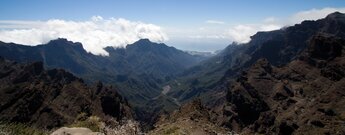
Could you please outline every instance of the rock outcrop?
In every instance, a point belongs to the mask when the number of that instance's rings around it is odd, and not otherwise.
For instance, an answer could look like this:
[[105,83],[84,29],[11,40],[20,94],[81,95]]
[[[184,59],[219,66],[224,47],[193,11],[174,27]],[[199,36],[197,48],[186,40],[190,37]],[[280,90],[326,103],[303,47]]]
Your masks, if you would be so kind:
[[52,133],[51,135],[105,135],[99,132],[94,132],[87,128],[73,128],[63,127],[61,128],[60,128]]
[[297,60],[291,62],[284,66],[278,67],[274,67],[265,59],[260,59],[246,71],[242,72],[239,78],[234,83],[230,83],[228,93],[226,97],[226,104],[223,108],[223,117],[219,117],[219,121],[231,129],[239,132],[251,134],[255,133],[266,134],[280,134],[284,135],[297,134],[345,134],[345,109],[343,106],[345,102],[345,40],[337,36],[326,34],[317,34],[310,39],[307,47]]

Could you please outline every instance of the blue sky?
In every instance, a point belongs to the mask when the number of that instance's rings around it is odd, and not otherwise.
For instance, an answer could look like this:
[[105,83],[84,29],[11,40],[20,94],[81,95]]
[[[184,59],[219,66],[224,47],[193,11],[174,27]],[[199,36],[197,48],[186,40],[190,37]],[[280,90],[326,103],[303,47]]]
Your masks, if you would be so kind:
[[206,19],[221,19],[225,21],[232,21],[241,22],[256,21],[259,19],[269,16],[285,16],[302,10],[306,10],[314,8],[333,7],[342,7],[345,5],[345,1],[341,0],[291,0],[287,1],[267,0],[253,1],[255,0],[216,0],[218,1],[210,0],[121,0],[104,0],[102,1],[94,0],[25,0],[2,0],[0,10],[1,14],[0,19],[16,19],[41,20],[54,18],[80,20],[87,19],[91,16],[98,15],[105,17],[121,17],[133,20],[138,20],[161,24],[179,24],[183,20],[193,23],[199,21],[203,21]]
[[252,0],[185,0],[104,0],[97,0],[1,0],[0,19],[5,20],[43,20],[55,18],[57,19],[78,20],[84,20],[96,15],[99,15],[105,18],[112,17],[120,17],[132,20],[138,20],[152,23],[160,25],[186,25],[198,23],[211,19],[220,20],[236,23],[245,23],[259,21],[259,20],[268,16],[287,16],[299,11],[312,9],[313,8],[336,7],[345,7],[345,0],[291,0],[287,1],[267,0],[262,0],[258,1]]
[[[105,19],[114,18],[123,18],[127,20],[136,22],[139,21],[148,24],[153,24],[160,27],[166,33],[168,38],[165,42],[180,49],[206,51],[212,51],[224,48],[228,44],[235,40],[232,38],[223,38],[211,39],[218,31],[219,35],[226,33],[225,29],[230,29],[240,25],[256,27],[267,20],[276,21],[275,24],[284,25],[290,25],[282,23],[300,12],[314,10],[312,9],[321,10],[325,8],[342,9],[345,7],[345,0],[290,0],[286,1],[268,0],[174,0],[88,0],[0,0],[0,20],[41,21],[46,21],[52,19],[56,19],[80,22],[89,20],[93,16],[100,16]],[[196,37],[194,40],[187,39],[187,37]],[[203,38],[209,34],[209,39]],[[196,34],[201,33],[201,35]]]

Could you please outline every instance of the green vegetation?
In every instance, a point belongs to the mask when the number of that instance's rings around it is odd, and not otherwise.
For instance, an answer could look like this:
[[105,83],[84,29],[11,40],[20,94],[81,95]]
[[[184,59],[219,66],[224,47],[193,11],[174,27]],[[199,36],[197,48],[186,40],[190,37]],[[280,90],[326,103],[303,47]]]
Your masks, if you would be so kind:
[[100,132],[101,130],[102,125],[103,123],[101,122],[99,117],[95,116],[91,116],[85,120],[78,121],[73,124],[67,127],[81,127],[88,128],[94,132]]
[[0,135],[8,135],[6,134],[15,135],[48,135],[48,131],[46,131],[34,128],[29,126],[25,124],[19,123],[14,123],[0,122]]
[[170,135],[171,134],[176,134],[179,129],[180,128],[173,126],[175,127],[168,128],[168,129],[164,131],[164,134]]

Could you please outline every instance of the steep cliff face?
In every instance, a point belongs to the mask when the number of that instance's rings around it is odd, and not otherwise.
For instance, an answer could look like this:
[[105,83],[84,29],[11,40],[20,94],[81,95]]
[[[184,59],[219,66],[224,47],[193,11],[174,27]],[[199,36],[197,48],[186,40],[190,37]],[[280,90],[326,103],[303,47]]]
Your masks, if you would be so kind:
[[345,122],[345,109],[343,106],[345,102],[345,39],[336,36],[327,34],[317,34],[310,39],[306,48],[296,61],[295,60],[282,67],[274,67],[265,59],[260,59],[246,71],[244,71],[236,81],[228,85],[228,92],[226,98],[226,104],[223,108],[223,117],[219,117],[220,123],[236,131],[240,131],[244,133],[283,134],[345,134]]
[[131,119],[132,115],[130,107],[125,99],[117,93],[116,89],[104,86],[100,83],[91,87],[87,86],[82,80],[67,72],[61,69],[44,70],[42,62],[36,62],[29,64],[20,64],[0,58],[0,121],[25,123],[39,128],[50,129],[70,124],[77,120],[81,115],[86,116],[97,116],[103,119],[106,118],[112,118],[117,120],[121,120],[126,118]]

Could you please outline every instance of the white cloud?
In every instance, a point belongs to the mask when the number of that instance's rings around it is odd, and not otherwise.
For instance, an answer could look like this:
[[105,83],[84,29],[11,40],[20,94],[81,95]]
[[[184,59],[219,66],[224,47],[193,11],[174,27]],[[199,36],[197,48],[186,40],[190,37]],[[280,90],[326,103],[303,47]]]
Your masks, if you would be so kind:
[[286,26],[294,25],[295,24],[300,23],[305,20],[315,20],[320,19],[325,17],[329,14],[337,11],[340,12],[345,13],[345,8],[324,8],[320,9],[313,9],[296,13],[284,19],[280,19],[273,17],[269,17],[263,20],[262,23],[256,24],[244,24],[236,25],[230,28],[228,32],[229,35],[232,40],[241,43],[246,43],[250,41],[250,37],[259,31],[267,31],[276,30]]
[[250,41],[251,40],[250,37],[259,31],[268,31],[275,30],[281,28],[281,26],[272,24],[266,25],[268,24],[254,25],[246,24],[248,25],[237,25],[231,28],[230,29],[228,33],[232,40],[237,42],[240,43],[246,43]]
[[249,42],[250,40],[250,36],[257,31],[254,27],[247,25],[238,25],[234,27],[229,30],[229,33],[233,40],[237,42],[242,43]]
[[[225,45],[232,41],[243,43],[250,42],[250,37],[259,31],[268,31],[278,29],[282,27],[291,25],[302,22],[304,20],[314,20],[323,18],[328,14],[337,11],[345,13],[345,8],[323,8],[321,9],[313,9],[296,13],[286,17],[280,17],[270,16],[264,19],[260,22],[249,24],[243,24],[235,25],[216,20],[209,20],[202,22],[204,26],[197,26],[175,27],[171,28],[167,27],[163,28],[159,26],[136,21],[131,21],[120,18],[117,19],[113,18],[105,19],[100,16],[95,16],[86,21],[72,21],[53,19],[45,21],[31,21],[9,20],[0,20],[0,41],[20,43],[20,44],[35,45],[45,43],[52,39],[55,39],[60,37],[69,39],[70,40],[83,43],[85,49],[94,54],[108,55],[108,53],[102,49],[107,46],[123,47],[140,39],[141,38],[148,38],[155,42],[164,42],[168,40],[166,32],[167,32],[170,38],[170,45],[179,46],[183,49],[184,42],[195,45],[196,50],[199,44],[209,44],[211,49],[214,44]],[[220,24],[218,25],[206,25],[208,24]]]
[[46,21],[22,21],[12,20],[8,21],[4,20],[0,21],[0,41],[9,42],[20,43],[18,44],[34,45],[46,43],[51,40],[61,37],[76,42],[81,42],[86,51],[90,52],[97,55],[109,55],[103,48],[108,46],[119,47],[123,47],[136,41],[143,38],[147,38],[155,42],[163,42],[168,40],[167,35],[163,32],[162,28],[156,25],[139,22],[131,21],[121,18],[117,19],[113,18],[108,19],[104,19],[100,16],[94,16],[88,21],[70,21],[55,19],[50,20]]
[[205,23],[212,24],[225,24],[225,22],[216,20],[208,20],[206,21],[205,22]]
[[293,24],[300,23],[304,20],[315,20],[320,19],[325,17],[329,14],[337,11],[340,12],[345,13],[345,8],[324,8],[322,9],[313,9],[305,11],[302,11],[295,14],[290,17],[289,20],[290,25]]

